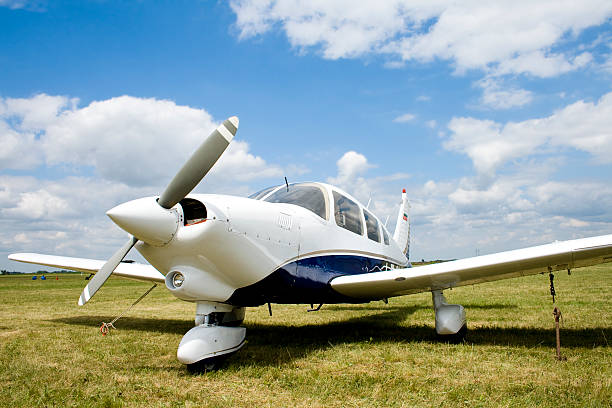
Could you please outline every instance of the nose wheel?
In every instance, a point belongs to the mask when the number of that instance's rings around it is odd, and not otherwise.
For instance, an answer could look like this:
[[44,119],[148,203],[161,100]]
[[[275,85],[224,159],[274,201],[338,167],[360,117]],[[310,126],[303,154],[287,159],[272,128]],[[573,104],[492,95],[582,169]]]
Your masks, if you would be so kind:
[[192,374],[197,374],[204,373],[217,370],[221,368],[226,359],[233,353],[231,353],[222,356],[207,358],[191,364],[186,365],[188,371]]

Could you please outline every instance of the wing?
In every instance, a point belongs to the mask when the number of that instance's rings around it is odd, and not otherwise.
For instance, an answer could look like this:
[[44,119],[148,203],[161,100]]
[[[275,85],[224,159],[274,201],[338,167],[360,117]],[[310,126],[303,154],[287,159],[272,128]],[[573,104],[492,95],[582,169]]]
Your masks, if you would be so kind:
[[559,270],[566,270],[608,262],[612,262],[612,234],[596,237],[565,241],[539,246],[464,259],[412,268],[396,269],[387,271],[354,275],[347,275],[334,278],[330,283],[334,290],[344,295],[357,298],[383,298],[468,285]]
[[[11,260],[27,263],[37,264],[88,273],[96,273],[104,265],[105,261],[89,259],[47,255],[32,253],[19,253],[10,255],[7,257]],[[136,263],[120,263],[118,267],[114,270],[113,275],[144,281],[164,282],[166,277],[153,267],[154,266]]]

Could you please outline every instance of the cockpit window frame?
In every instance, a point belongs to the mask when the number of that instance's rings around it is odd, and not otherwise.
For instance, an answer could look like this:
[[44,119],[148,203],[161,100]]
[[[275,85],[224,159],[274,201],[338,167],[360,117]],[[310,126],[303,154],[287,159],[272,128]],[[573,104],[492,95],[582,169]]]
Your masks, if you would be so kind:
[[380,226],[382,231],[383,241],[384,245],[390,245],[390,238],[389,234],[386,229],[384,225],[381,224]]
[[258,191],[248,196],[248,198],[256,200],[262,200],[269,195],[277,191],[280,186],[281,188],[280,184],[275,186],[271,186]]

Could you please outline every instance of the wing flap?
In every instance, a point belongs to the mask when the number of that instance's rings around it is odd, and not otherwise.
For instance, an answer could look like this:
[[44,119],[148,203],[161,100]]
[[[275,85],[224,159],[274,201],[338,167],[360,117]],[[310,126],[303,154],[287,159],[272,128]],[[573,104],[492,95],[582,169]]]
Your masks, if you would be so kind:
[[497,280],[548,272],[549,268],[553,271],[571,269],[604,263],[612,261],[612,235],[594,237],[561,242],[447,262],[412,268],[407,268],[371,273],[341,276],[331,280],[330,285],[336,291],[344,295],[357,298],[383,298],[481,283]]
[[[88,273],[96,273],[104,265],[105,261],[90,259],[48,255],[32,253],[18,253],[7,256],[10,260],[47,266]],[[114,270],[113,275],[144,281],[164,282],[166,277],[150,265],[135,263],[120,263],[118,267]]]

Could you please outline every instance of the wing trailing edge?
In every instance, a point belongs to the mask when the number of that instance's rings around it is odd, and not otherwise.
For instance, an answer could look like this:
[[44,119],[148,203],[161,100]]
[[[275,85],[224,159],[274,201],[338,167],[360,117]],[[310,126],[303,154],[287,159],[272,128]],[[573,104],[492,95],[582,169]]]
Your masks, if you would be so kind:
[[[96,273],[105,263],[106,261],[90,259],[59,256],[48,255],[32,253],[16,253],[8,256],[8,259],[20,262],[42,265],[75,271],[89,273]],[[114,271],[113,275],[144,281],[165,282],[165,276],[158,271],[153,266],[137,263],[120,263]]]
[[604,263],[612,261],[612,234],[568,241],[555,242],[550,244],[458,260],[412,268],[407,268],[371,273],[341,276],[331,280],[330,285],[336,291],[344,295],[357,298],[383,298],[468,285],[553,271],[572,269]]

